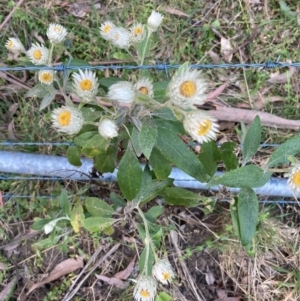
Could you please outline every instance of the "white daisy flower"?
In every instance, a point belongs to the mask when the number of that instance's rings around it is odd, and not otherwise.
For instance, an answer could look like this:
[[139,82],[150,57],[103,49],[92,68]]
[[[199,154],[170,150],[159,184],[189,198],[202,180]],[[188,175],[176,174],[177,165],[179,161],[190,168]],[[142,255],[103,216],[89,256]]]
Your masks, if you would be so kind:
[[186,114],[185,119],[184,117],[183,125],[186,131],[193,139],[200,143],[203,143],[213,139],[216,139],[216,133],[219,133],[218,129],[219,125],[216,123],[216,119],[215,119],[207,114],[203,111],[199,110],[195,110]]
[[292,191],[296,194],[298,194],[300,191],[300,166],[299,164],[295,164],[291,170],[287,175],[288,177],[288,182],[287,180],[288,185]]
[[112,37],[110,41],[111,41],[113,45],[121,49],[125,49],[130,47],[130,33],[127,29],[118,27],[112,31]]
[[153,11],[152,12],[147,22],[148,28],[150,32],[155,32],[157,30],[161,23],[163,19],[163,14],[162,16],[159,12]]
[[207,88],[207,86],[203,78],[201,78],[201,72],[197,70],[185,69],[176,72],[172,78],[168,86],[167,94],[174,105],[185,108],[194,108],[194,105],[199,105],[203,104],[206,98],[205,92]]
[[108,119],[104,119],[100,121],[98,128],[99,134],[106,139],[111,139],[118,136],[118,128],[116,124],[113,120]]
[[66,28],[59,24],[51,23],[48,28],[47,31],[47,36],[51,43],[55,43],[56,44],[60,43],[64,41],[68,33]]
[[130,39],[133,43],[137,43],[141,41],[145,38],[145,27],[144,25],[140,23],[135,23],[130,29]]
[[73,73],[73,87],[75,92],[79,97],[83,98],[83,101],[88,102],[92,100],[94,98],[98,91],[98,87],[99,85],[95,73],[89,70],[85,70],[85,72],[79,69],[79,73]]
[[32,46],[26,53],[27,57],[30,59],[33,64],[38,65],[43,65],[48,63],[49,55],[49,50],[44,46],[37,43],[36,44],[32,44]]
[[27,52],[26,51],[23,45],[19,39],[15,38],[9,38],[6,43],[5,46],[7,49],[13,53],[18,54],[22,52],[23,53]]
[[78,109],[66,106],[62,106],[62,107],[54,109],[51,115],[52,122],[52,126],[58,130],[58,131],[66,133],[71,135],[74,134],[78,133],[82,127],[84,120],[82,114]]
[[134,295],[134,299],[138,301],[153,301],[155,298],[157,290],[157,284],[155,280],[150,276],[139,276],[136,283],[133,294]]
[[151,81],[147,78],[140,78],[142,79],[138,80],[134,86],[135,89],[139,92],[152,98],[154,94],[153,91],[153,85]]
[[122,103],[129,104],[133,103],[135,98],[135,93],[133,85],[129,82],[125,81],[121,81],[117,83],[110,86],[108,92],[107,96],[109,100],[118,102],[122,104]]
[[38,74],[39,81],[44,84],[45,84],[49,85],[53,83],[54,74],[53,70],[40,70]]
[[162,259],[158,261],[157,261],[153,267],[152,272],[153,276],[159,281],[164,284],[167,284],[172,282],[172,278],[176,277],[175,276],[175,274],[170,263],[167,259]]
[[112,41],[113,39],[113,33],[116,28],[116,27],[114,23],[110,21],[107,21],[102,24],[101,25],[99,29],[100,29],[100,33],[101,37],[107,40]]

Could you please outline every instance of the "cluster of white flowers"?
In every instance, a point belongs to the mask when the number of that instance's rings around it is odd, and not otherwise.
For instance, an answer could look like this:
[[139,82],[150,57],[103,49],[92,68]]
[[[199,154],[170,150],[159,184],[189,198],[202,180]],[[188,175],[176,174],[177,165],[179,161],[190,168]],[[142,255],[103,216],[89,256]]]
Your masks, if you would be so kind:
[[157,290],[157,285],[156,279],[163,284],[170,284],[175,276],[175,274],[170,263],[167,259],[162,259],[157,261],[153,267],[152,272],[153,277],[149,276],[142,275],[137,279],[133,294],[136,301],[153,301],[155,298]]
[[153,11],[147,21],[147,26],[141,23],[137,22],[128,29],[121,27],[116,26],[113,22],[109,21],[104,22],[100,27],[100,33],[101,37],[110,42],[115,46],[121,49],[127,49],[131,46],[143,41],[147,33],[146,28],[147,28],[149,35],[158,29],[162,21],[163,17],[159,12]]

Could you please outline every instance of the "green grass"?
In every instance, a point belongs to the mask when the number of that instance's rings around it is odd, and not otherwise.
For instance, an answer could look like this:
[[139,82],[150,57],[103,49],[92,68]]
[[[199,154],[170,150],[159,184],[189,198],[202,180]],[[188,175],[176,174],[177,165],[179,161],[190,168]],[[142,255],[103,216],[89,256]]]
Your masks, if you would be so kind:
[[[269,0],[267,8],[262,4],[248,4],[244,1],[182,1],[165,1],[159,8],[164,15],[163,25],[154,39],[151,50],[153,57],[150,63],[164,62],[170,59],[170,64],[180,64],[188,61],[192,63],[212,63],[215,56],[221,62],[225,62],[221,53],[220,36],[230,40],[232,48],[237,50],[233,53],[232,63],[262,63],[268,61],[276,61],[279,56],[281,61],[299,61],[300,36],[300,27],[288,12],[282,10],[277,0]],[[128,2],[122,1],[102,1],[100,10],[91,5],[87,14],[82,19],[72,15],[72,6],[62,7],[51,2],[24,1],[22,7],[17,10],[1,33],[0,53],[2,53],[1,64],[15,66],[19,63],[6,56],[5,42],[10,36],[19,37],[27,49],[37,41],[35,35],[46,40],[46,31],[48,23],[57,22],[69,29],[70,35],[68,52],[75,58],[91,62],[109,61],[116,50],[99,36],[99,27],[105,20],[112,20],[118,25],[130,26],[136,21],[145,22],[153,9],[157,8],[152,2],[135,0]],[[0,191],[17,195],[30,195],[25,199],[13,199],[0,208],[1,229],[0,234],[4,244],[29,227],[36,218],[56,217],[60,210],[56,200],[42,199],[38,195],[59,195],[62,189],[67,189],[70,195],[80,195],[79,191],[84,191],[84,195],[93,195],[95,189],[100,197],[108,197],[108,191],[115,189],[113,185],[103,187],[95,183],[76,183],[69,181],[24,181],[10,180],[0,182]],[[230,79],[230,85],[221,96],[222,100],[230,105],[249,104],[250,100],[266,89],[265,99],[275,96],[282,97],[284,102],[266,104],[265,110],[286,118],[300,120],[299,91],[299,75],[297,71],[287,83],[269,84],[267,81],[273,73],[288,71],[285,69],[213,69],[203,70],[204,76],[209,83],[211,90],[223,84],[225,80]],[[0,130],[4,140],[8,138],[8,124],[12,119],[14,123],[14,133],[19,141],[58,142],[68,141],[68,137],[59,134],[51,128],[50,113],[62,100],[52,103],[50,107],[41,112],[38,110],[40,103],[39,99],[24,98],[25,89],[16,88],[9,82],[0,78]],[[88,258],[103,243],[104,254],[115,239],[113,235],[109,240],[99,235],[82,232],[55,243],[50,249],[56,246],[60,250],[74,254],[77,250]],[[40,267],[39,273],[47,271],[44,265],[47,252],[41,246],[46,236],[40,236],[28,244],[37,247],[28,253],[21,253],[22,260],[28,261],[32,274],[35,267]],[[65,156],[67,147],[27,146],[0,146],[0,150],[8,150],[59,155]],[[72,279],[67,278],[57,284],[48,285],[48,292],[42,291],[36,294],[33,300],[53,300],[69,288]],[[263,128],[263,140],[272,143],[280,143],[295,134],[293,131]],[[201,244],[199,249],[186,247],[183,257],[190,258],[203,249],[218,248],[220,253],[228,246],[220,247],[208,239]],[[34,72],[17,72],[12,74],[29,86],[34,86]],[[14,1],[5,2],[0,0],[1,11],[0,22],[2,22],[15,5]],[[121,72],[109,71],[110,76],[122,75],[126,80],[138,75],[123,69]],[[162,81],[166,79],[164,71],[150,71],[151,77],[156,81]],[[12,267],[9,272],[0,272],[0,282],[6,284],[14,272]],[[123,241],[125,255],[130,257],[137,247],[134,241],[129,249]],[[297,11],[297,1],[285,1],[292,12]],[[8,117],[9,108],[13,104],[18,104],[18,108],[14,116]],[[237,141],[234,128],[228,130],[223,134]],[[130,232],[130,228],[124,221],[124,238],[128,232],[132,237],[137,237],[136,233]],[[113,263],[109,262],[101,267],[113,275]],[[293,282],[299,276],[293,265],[289,271]],[[275,240],[262,241],[263,247],[274,245],[279,248]],[[63,62],[69,58],[67,53],[62,53],[56,62]],[[179,10],[173,14],[164,11],[163,6]],[[93,287],[100,294],[96,284],[89,280],[87,290]],[[111,288],[105,287],[102,298],[109,296]],[[266,228],[270,234],[275,227],[273,223]],[[81,299],[77,300],[93,300],[91,291],[85,294],[92,299]],[[282,292],[286,293],[287,285],[282,284]],[[234,240],[231,232],[227,244]],[[131,292],[125,294],[127,299],[131,300]],[[104,72],[98,71],[97,75],[103,78]],[[14,263],[20,262],[15,255]],[[180,11],[189,16],[180,16]],[[258,32],[250,41],[253,32]],[[170,70],[169,75],[173,74],[175,70]],[[282,271],[281,276],[285,275],[287,271]],[[167,242],[162,248],[167,249]],[[227,239],[226,232],[222,238]],[[293,249],[293,255],[298,253]],[[176,216],[176,212],[169,215]],[[234,248],[240,247],[234,244]]]

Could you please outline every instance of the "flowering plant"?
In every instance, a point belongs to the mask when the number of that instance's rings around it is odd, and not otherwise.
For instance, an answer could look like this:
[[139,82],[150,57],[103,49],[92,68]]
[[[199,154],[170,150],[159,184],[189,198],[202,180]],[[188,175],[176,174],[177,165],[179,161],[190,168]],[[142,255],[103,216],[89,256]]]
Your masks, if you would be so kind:
[[[241,168],[234,150],[237,144],[229,142],[217,147],[214,141],[219,133],[219,127],[216,119],[196,107],[204,104],[206,97],[207,83],[201,71],[192,69],[188,63],[182,64],[169,81],[155,83],[141,71],[136,80],[130,81],[125,79],[100,77],[86,63],[84,68],[74,72],[69,80],[70,72],[65,72],[62,76],[53,69],[53,50],[67,38],[67,31],[63,26],[51,23],[47,31],[50,47],[36,43],[27,52],[19,39],[11,38],[6,43],[6,48],[16,54],[25,54],[28,61],[35,65],[43,66],[38,75],[39,82],[25,96],[42,98],[40,110],[47,108],[59,93],[65,98],[65,104],[54,109],[51,115],[52,127],[62,133],[74,137],[75,146],[70,146],[67,152],[68,161],[75,166],[81,166],[81,155],[94,159],[94,166],[99,174],[112,172],[118,167],[117,177],[122,196],[111,194],[112,206],[97,198],[85,198],[84,205],[79,202],[70,207],[66,194],[62,193],[60,200],[63,215],[53,220],[37,221],[33,227],[43,229],[48,233],[60,230],[56,226],[60,220],[69,221],[76,233],[83,227],[91,232],[100,231],[110,231],[112,225],[119,223],[120,219],[114,218],[117,207],[122,207],[127,218],[134,213],[139,217],[138,231],[145,247],[140,257],[140,274],[133,293],[136,300],[154,300],[157,288],[157,280],[164,284],[170,283],[176,275],[168,260],[157,255],[163,234],[162,228],[154,222],[163,212],[163,206],[152,206],[145,214],[140,208],[158,196],[162,196],[166,204],[191,207],[200,204],[206,204],[212,200],[182,188],[173,187],[173,179],[169,178],[173,165],[179,168],[187,174],[210,187],[220,185],[241,188],[231,205],[231,214],[236,231],[242,243],[250,254],[258,220],[258,200],[253,188],[263,186],[272,177],[269,168],[287,163],[287,158],[300,152],[299,137],[289,140],[275,151],[266,165],[262,168],[249,163],[259,148],[261,137],[261,127],[260,120],[257,116],[246,133],[243,143]],[[113,57],[133,60],[141,67],[150,57],[151,37],[160,27],[163,17],[160,13],[153,11],[146,24],[136,23],[128,29],[116,25],[110,21],[104,22],[100,28],[100,36],[122,51],[115,53]],[[288,183],[297,193],[300,189],[300,170],[297,164],[291,171]],[[187,142],[190,140],[202,145],[199,156]],[[217,166],[221,161],[226,171],[222,176],[216,176]],[[76,65],[77,60],[70,60],[69,66]],[[188,134],[192,139],[185,138]]]

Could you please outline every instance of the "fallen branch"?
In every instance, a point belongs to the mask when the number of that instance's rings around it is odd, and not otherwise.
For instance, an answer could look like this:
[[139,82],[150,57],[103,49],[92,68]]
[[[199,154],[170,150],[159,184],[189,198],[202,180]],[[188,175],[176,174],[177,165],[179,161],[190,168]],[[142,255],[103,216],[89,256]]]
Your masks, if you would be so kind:
[[290,120],[283,118],[277,116],[269,113],[258,111],[252,110],[227,107],[215,104],[216,110],[209,110],[209,114],[219,120],[225,121],[242,122],[249,124],[253,122],[254,118],[258,115],[260,118],[262,125],[270,127],[288,129],[296,130],[300,130],[300,121],[296,120]]

